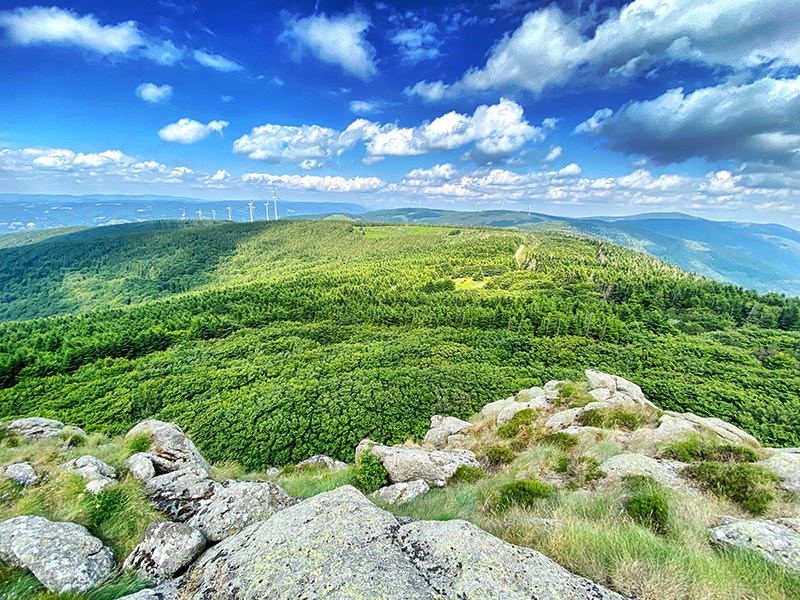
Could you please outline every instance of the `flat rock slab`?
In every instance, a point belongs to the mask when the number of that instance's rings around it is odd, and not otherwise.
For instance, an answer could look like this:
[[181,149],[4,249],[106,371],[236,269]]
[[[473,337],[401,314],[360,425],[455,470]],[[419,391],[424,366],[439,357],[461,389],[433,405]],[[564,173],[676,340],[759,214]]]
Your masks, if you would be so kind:
[[113,552],[81,525],[67,522],[54,522],[38,516],[20,516],[0,523],[0,559],[10,567],[28,569],[48,590],[58,593],[84,593],[98,586],[111,576],[114,565]]
[[729,519],[729,523],[710,529],[711,542],[718,546],[726,548],[742,548],[757,552],[765,558],[786,568],[800,573],[800,533],[791,528],[773,521],[755,519],[751,520]]
[[178,585],[178,596],[183,600],[218,598],[293,600],[299,598],[313,599],[406,600],[600,600],[622,598],[608,590],[570,573],[534,550],[513,546],[464,521],[432,522],[418,521],[402,525],[389,513],[377,507],[351,486],[345,486],[316,496],[276,514],[266,521],[255,524],[208,550],[189,569]]
[[141,541],[126,559],[123,565],[123,570],[134,570],[143,579],[152,583],[161,583],[174,577],[178,572],[189,564],[205,548],[206,540],[200,531],[186,524],[166,521],[157,521],[148,526]]
[[456,449],[448,451],[433,451],[429,452],[421,449],[404,446],[386,446],[372,443],[367,440],[363,440],[355,451],[357,462],[362,453],[368,450],[380,460],[387,472],[392,483],[402,483],[422,479],[431,487],[444,487],[449,479],[453,476],[458,467],[462,465],[480,467],[473,452],[462,449]]
[[74,427],[67,428],[64,423],[56,420],[39,417],[28,417],[13,421],[8,428],[10,432],[23,437],[29,440],[37,440],[55,438],[61,436],[66,430],[82,437],[88,437],[80,428]]
[[430,486],[422,479],[414,481],[399,483],[383,487],[374,492],[372,496],[387,504],[394,505],[404,504],[421,495],[425,494],[430,490]]
[[780,487],[795,494],[800,494],[800,454],[780,451],[767,459],[758,462],[757,464],[770,471],[776,475],[780,480]]

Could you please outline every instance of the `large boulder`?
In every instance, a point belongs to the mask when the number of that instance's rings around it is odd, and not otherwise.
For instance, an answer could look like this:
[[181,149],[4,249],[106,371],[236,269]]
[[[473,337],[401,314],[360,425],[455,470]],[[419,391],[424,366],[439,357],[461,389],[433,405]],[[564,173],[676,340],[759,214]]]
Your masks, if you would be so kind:
[[789,492],[796,494],[800,494],[800,454],[779,451],[770,457],[756,463],[775,474],[780,480],[780,487]]
[[585,374],[588,384],[590,390],[599,389],[606,389],[613,393],[616,389],[616,382],[614,376],[602,372],[594,369],[586,369]]
[[63,423],[56,420],[39,417],[28,417],[13,421],[8,428],[10,432],[23,437],[29,440],[36,440],[56,438],[65,435],[76,435],[84,439],[88,438],[87,434],[80,428],[72,426],[67,426]]
[[343,470],[348,468],[347,463],[335,460],[328,456],[319,454],[312,456],[300,462],[297,466],[310,465],[326,468],[330,470]]
[[134,570],[145,581],[157,584],[172,578],[200,554],[205,547],[206,541],[202,533],[193,527],[186,524],[166,521],[156,521],[148,526],[140,542],[123,563],[123,570]]
[[445,416],[435,415],[431,417],[431,426],[424,438],[423,443],[429,445],[438,450],[447,448],[450,436],[457,435],[470,430],[472,424],[466,421],[450,416]]
[[134,426],[126,435],[127,439],[143,435],[149,437],[150,443],[148,454],[158,473],[173,472],[188,468],[203,472],[210,473],[211,467],[191,441],[177,425],[153,419],[147,419]]
[[215,486],[213,496],[199,502],[195,514],[188,520],[188,524],[199,530],[208,541],[216,542],[235,534],[254,522],[266,519],[276,512],[295,503],[295,499],[289,497],[283,489],[271,482],[257,482],[229,480]]
[[509,405],[514,403],[516,401],[514,397],[510,397],[505,399],[492,402],[483,406],[481,410],[481,417],[484,419],[495,419],[502,410]]
[[427,493],[430,489],[429,485],[422,479],[414,481],[394,484],[380,488],[371,495],[373,497],[389,505],[398,505],[407,503],[419,496]]
[[151,501],[156,508],[166,513],[174,520],[182,522],[191,519],[200,508],[205,500],[210,499],[214,494],[218,484],[212,480],[208,479],[203,472],[189,468],[156,476],[147,481],[145,488],[150,495]]
[[557,430],[571,426],[585,410],[583,407],[578,407],[554,413],[546,422],[544,426],[548,429]]
[[800,533],[791,528],[770,520],[763,520],[755,519],[749,520],[728,518],[726,524],[710,529],[711,543],[724,548],[736,548],[752,550],[760,554],[766,559],[791,570],[800,572]]
[[28,569],[48,590],[58,593],[84,593],[98,586],[112,575],[114,563],[113,552],[81,525],[65,522],[53,522],[39,516],[19,516],[0,523],[0,558],[8,567]]
[[456,449],[448,451],[426,451],[421,449],[404,446],[388,446],[372,443],[367,440],[363,440],[356,449],[356,462],[363,452],[369,450],[374,456],[380,460],[387,472],[392,483],[402,483],[422,479],[429,485],[435,487],[444,487],[460,465],[478,467],[479,464],[473,452],[463,449]]
[[530,409],[536,410],[548,408],[550,405],[548,400],[543,396],[523,402],[516,401],[505,406],[498,414],[496,418],[496,425],[501,426],[512,420],[515,415],[523,410]]
[[602,587],[570,573],[534,550],[511,545],[464,521],[399,523],[391,514],[377,507],[350,485],[323,493],[274,515],[267,521],[256,523],[205,552],[180,581],[178,592],[181,599],[228,598],[254,599],[337,598],[427,600],[438,598],[444,600],[600,600],[622,598]]
[[87,481],[86,489],[94,494],[99,493],[103,488],[116,482],[117,473],[115,469],[101,460],[91,455],[86,455],[67,462],[60,466],[62,469],[80,476]]
[[11,479],[21,485],[30,485],[36,482],[39,478],[36,472],[30,463],[25,462],[8,465],[5,469],[4,472],[5,477]]

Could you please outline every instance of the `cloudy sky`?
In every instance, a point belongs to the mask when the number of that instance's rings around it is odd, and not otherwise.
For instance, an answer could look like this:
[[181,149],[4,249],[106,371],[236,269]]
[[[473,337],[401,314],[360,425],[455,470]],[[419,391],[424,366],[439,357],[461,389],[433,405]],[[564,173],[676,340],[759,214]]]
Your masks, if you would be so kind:
[[550,2],[515,0],[463,4],[430,1],[422,3],[263,2],[73,2],[55,5],[0,2],[0,191],[42,193],[144,193],[219,198],[267,198],[276,184],[283,198],[302,200],[343,200],[384,207],[416,205],[464,209],[515,208],[564,215],[624,214],[676,209],[709,218],[770,221],[800,228],[800,0],[635,0],[629,3],[581,0]]

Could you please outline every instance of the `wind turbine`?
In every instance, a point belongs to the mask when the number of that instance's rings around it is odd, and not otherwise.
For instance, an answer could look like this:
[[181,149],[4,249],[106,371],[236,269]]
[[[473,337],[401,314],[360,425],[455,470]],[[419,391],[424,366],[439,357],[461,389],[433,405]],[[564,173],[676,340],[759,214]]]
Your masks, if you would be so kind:
[[249,201],[250,221],[252,223],[254,219],[253,218],[253,205],[254,201],[250,200],[252,201]]
[[216,213],[215,209],[212,209],[212,220],[215,220],[216,218]]
[[230,206],[227,206],[228,216],[228,220],[231,221],[232,221],[231,208]]
[[269,202],[265,202],[264,204],[265,208],[266,220],[269,221]]
[[274,216],[275,220],[278,220],[278,212],[277,203],[278,199],[277,190],[275,186],[273,186],[273,196],[272,198],[274,202]]
[[200,220],[202,220],[202,209],[199,209],[197,212],[199,221]]
[[181,209],[181,215],[180,220],[186,220],[186,213],[185,209]]

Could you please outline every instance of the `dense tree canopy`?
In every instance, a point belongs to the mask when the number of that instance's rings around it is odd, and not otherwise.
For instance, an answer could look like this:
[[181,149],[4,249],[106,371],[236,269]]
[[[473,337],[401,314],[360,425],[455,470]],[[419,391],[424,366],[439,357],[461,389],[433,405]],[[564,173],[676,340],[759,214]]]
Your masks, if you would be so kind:
[[281,221],[273,223],[187,225],[175,223],[92,229],[22,247],[0,250],[0,314],[6,319],[59,316],[0,324],[0,417],[37,415],[57,417],[93,430],[118,433],[148,415],[174,421],[196,434],[204,452],[214,460],[234,457],[252,468],[297,461],[319,452],[347,459],[361,437],[393,442],[424,433],[434,412],[465,417],[489,402],[553,378],[579,378],[587,366],[614,372],[640,383],[648,396],[664,408],[686,410],[731,420],[773,445],[800,445],[800,300],[773,294],[762,295],[702,279],[653,258],[598,241],[556,234],[525,234],[511,230]]

